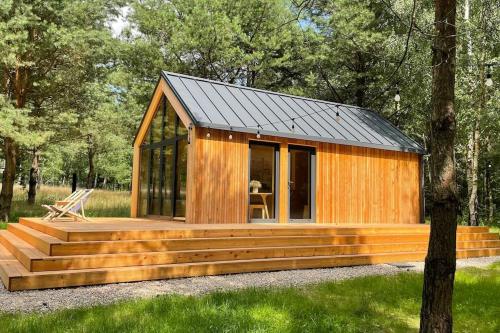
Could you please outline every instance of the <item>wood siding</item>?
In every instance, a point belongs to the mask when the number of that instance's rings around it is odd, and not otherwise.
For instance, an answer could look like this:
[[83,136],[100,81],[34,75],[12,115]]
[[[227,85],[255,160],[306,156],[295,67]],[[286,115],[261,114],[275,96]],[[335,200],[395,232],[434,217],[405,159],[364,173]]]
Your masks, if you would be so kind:
[[[233,140],[228,140],[229,132],[211,129],[196,128],[196,143],[189,148],[195,149],[196,163],[191,164],[192,168],[191,172],[193,188],[188,188],[191,200],[188,209],[192,213],[186,221],[192,223],[248,223],[248,147],[250,140],[257,141],[276,142],[280,144],[280,179],[277,185],[280,190],[278,210],[278,222],[287,223],[288,189],[288,144],[311,146],[316,148],[316,222],[344,224],[420,223],[420,163],[418,154],[316,142],[303,140],[295,140],[276,137],[262,136],[259,141],[253,134],[233,133]],[[208,130],[211,134],[210,138],[205,137]]]

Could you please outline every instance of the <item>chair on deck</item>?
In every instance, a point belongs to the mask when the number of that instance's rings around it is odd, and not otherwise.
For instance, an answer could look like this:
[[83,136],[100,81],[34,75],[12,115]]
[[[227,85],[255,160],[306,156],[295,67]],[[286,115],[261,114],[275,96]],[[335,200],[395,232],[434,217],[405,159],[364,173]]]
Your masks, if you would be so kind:
[[54,205],[41,205],[49,211],[43,219],[51,221],[55,219],[66,217],[72,217],[76,221],[81,220],[86,221],[90,221],[85,216],[84,205],[88,199],[93,190],[94,189],[86,189],[84,190],[76,191],[71,195],[65,199],[61,201],[57,201]]

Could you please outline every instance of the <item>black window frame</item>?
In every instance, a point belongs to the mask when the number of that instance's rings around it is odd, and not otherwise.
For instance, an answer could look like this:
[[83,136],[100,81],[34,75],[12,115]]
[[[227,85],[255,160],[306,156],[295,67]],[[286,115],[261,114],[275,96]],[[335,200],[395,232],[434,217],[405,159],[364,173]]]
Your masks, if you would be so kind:
[[[184,126],[174,109],[175,114],[174,123],[174,136],[170,138],[165,138],[165,130],[168,108],[167,109],[168,100],[164,95],[160,101],[161,105],[157,110],[150,124],[149,133],[149,138],[146,138],[140,147],[140,156],[142,157],[143,150],[149,150],[148,159],[148,171],[147,178],[148,182],[147,191],[147,201],[146,216],[158,216],[151,213],[151,194],[152,180],[153,150],[159,148],[160,150],[160,171],[159,175],[160,183],[160,201],[159,216],[174,218],[180,217],[184,218],[186,216],[176,216],[176,209],[177,195],[176,186],[178,174],[177,169],[178,163],[178,146],[180,141],[185,140],[189,145],[188,137],[188,133],[183,135],[178,135],[178,130],[179,126]],[[164,206],[163,194],[164,188],[164,168],[165,158],[164,151],[171,145],[173,153],[172,179],[171,188],[172,192],[171,201],[171,215],[162,215]],[[154,129],[152,127],[155,119],[160,111],[162,112],[161,131],[161,140],[157,142],[152,142]],[[140,179],[140,182],[144,180]]]
[[275,157],[274,174],[274,193],[274,217],[267,219],[255,219],[251,218],[249,213],[247,219],[249,223],[278,223],[279,219],[279,202],[280,170],[280,144],[275,142],[253,140],[249,140],[248,147],[248,177],[247,190],[248,194],[247,211],[248,213],[250,202],[250,195],[249,193],[250,189],[249,184],[251,180],[251,173],[250,175],[251,167],[251,145],[258,145],[272,147],[274,148]]

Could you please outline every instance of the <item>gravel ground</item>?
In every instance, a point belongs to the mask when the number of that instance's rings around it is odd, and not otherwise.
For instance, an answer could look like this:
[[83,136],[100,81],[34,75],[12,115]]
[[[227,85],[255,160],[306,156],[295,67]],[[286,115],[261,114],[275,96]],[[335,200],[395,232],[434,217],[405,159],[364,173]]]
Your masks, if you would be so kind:
[[[9,292],[0,284],[0,312],[46,312],[61,309],[114,303],[120,300],[152,297],[165,294],[198,295],[220,290],[234,290],[248,287],[297,286],[325,281],[338,281],[358,277],[374,275],[391,275],[406,271],[423,271],[424,266],[423,262],[410,262],[405,263],[317,269],[237,274],[229,275],[188,278],[95,286],[46,290],[42,290],[15,292]],[[500,256],[490,257],[465,259],[457,260],[457,268],[470,267],[484,267],[500,260]]]

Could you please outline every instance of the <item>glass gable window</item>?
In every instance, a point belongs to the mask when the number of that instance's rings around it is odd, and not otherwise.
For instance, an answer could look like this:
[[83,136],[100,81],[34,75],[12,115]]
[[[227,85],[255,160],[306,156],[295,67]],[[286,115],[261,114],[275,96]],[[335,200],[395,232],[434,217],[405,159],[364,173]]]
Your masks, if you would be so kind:
[[187,160],[187,137],[188,131],[182,123],[171,105],[166,99],[162,98],[141,147],[140,176],[140,187],[139,212],[141,216],[152,215],[160,215],[170,217],[185,217],[185,211]]

